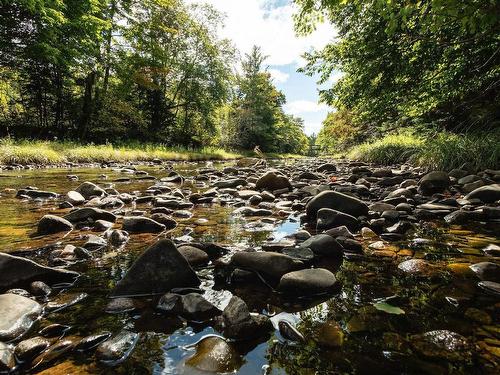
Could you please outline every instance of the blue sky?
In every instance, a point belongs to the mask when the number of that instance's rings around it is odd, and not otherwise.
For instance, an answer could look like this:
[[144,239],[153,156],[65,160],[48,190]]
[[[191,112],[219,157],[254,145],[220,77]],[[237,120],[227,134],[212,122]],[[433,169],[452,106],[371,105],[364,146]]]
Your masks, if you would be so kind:
[[[305,37],[297,37],[294,32],[292,16],[296,10],[291,0],[185,0],[191,3],[209,3],[226,15],[225,26],[220,32],[220,36],[231,39],[240,52],[242,56],[250,51],[253,45],[261,46],[264,54],[268,56],[267,63],[275,84],[286,95],[287,101],[285,112],[304,118],[306,134],[317,133],[320,129],[321,123],[331,108],[323,104],[318,103],[318,92],[315,78],[295,71],[306,63],[300,55],[314,48],[321,48],[334,38],[336,34],[334,29],[328,24],[320,24],[314,33]],[[337,74],[331,77],[331,84],[338,78]]]

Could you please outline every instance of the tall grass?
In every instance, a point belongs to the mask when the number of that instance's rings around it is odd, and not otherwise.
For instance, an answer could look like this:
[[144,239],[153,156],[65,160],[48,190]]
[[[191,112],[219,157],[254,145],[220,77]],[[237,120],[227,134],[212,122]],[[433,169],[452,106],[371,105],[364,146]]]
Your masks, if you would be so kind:
[[428,134],[424,136],[420,136],[413,133],[394,134],[388,135],[380,139],[353,147],[346,155],[349,159],[364,161],[379,164],[409,163],[435,170],[449,170],[460,167],[466,163],[473,169],[477,170],[490,168],[495,169],[500,168],[500,132],[493,132],[486,134],[475,134],[463,135],[445,132],[437,134]]
[[22,140],[16,141],[7,138],[0,140],[0,164],[35,164],[46,165],[57,164],[66,162],[85,163],[118,161],[116,162],[150,161],[154,159],[169,160],[225,160],[238,158],[242,155],[213,147],[207,147],[200,149],[191,149],[179,147],[169,147],[161,145],[133,143],[121,146],[108,144],[104,145],[83,145],[71,142],[36,141]]

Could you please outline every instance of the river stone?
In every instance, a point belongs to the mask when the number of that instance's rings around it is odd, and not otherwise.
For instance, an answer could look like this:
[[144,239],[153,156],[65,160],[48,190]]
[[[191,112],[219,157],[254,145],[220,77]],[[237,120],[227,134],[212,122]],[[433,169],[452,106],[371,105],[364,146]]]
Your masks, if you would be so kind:
[[495,263],[491,262],[481,262],[472,265],[469,267],[476,275],[479,279],[485,281],[489,281],[500,282],[500,266]]
[[498,297],[500,296],[500,283],[495,282],[491,281],[480,281],[478,284],[479,287],[489,294],[494,295]]
[[17,359],[22,362],[28,361],[36,357],[50,346],[50,341],[46,338],[40,336],[36,336],[19,342],[15,348],[14,353]]
[[398,265],[398,269],[404,273],[410,275],[426,277],[433,275],[436,271],[433,265],[422,259],[410,259],[403,262]]
[[318,211],[322,208],[330,208],[354,216],[354,217],[363,216],[368,214],[368,206],[360,200],[354,197],[341,193],[333,191],[323,191],[318,194],[309,201],[306,206],[306,212],[309,219],[315,219]]
[[209,262],[209,258],[206,252],[193,246],[187,245],[178,247],[178,251],[185,257],[191,266],[198,266],[207,264]]
[[465,196],[464,199],[469,200],[474,199],[478,199],[485,203],[492,203],[500,200],[500,184],[491,184],[493,185],[488,185],[480,187],[474,190]]
[[98,196],[100,197],[105,196],[108,194],[104,190],[95,184],[87,181],[88,182],[84,182],[75,190],[88,200],[89,199],[93,196]]
[[38,235],[44,235],[53,234],[61,232],[66,232],[72,230],[73,226],[70,221],[64,218],[49,214],[42,217],[38,223],[37,232]]
[[338,348],[343,345],[344,337],[344,333],[338,323],[334,321],[328,321],[321,324],[318,328],[316,334],[316,338],[318,343],[322,346],[330,348]]
[[287,177],[278,174],[272,171],[267,172],[258,179],[255,186],[259,190],[268,190],[272,191],[284,189],[291,189],[291,184]]
[[159,310],[179,315],[188,320],[197,321],[206,321],[216,316],[221,314],[221,311],[201,295],[197,293],[190,293],[183,295],[171,293],[168,293],[160,298],[157,308]]
[[159,241],[144,251],[126,273],[122,280],[118,282],[111,294],[112,297],[142,295],[148,295],[165,293],[169,291],[173,288],[182,287],[195,287],[199,285],[200,281],[188,262],[177,249],[175,245],[171,240],[165,239]]
[[323,268],[314,268],[310,269],[305,269],[288,273],[282,276],[278,286],[278,290],[289,295],[312,295],[332,291],[336,285],[337,281],[333,273]]
[[201,339],[196,345],[196,352],[194,355],[187,359],[186,364],[188,366],[193,367],[200,371],[214,373],[232,373],[237,371],[240,367],[242,363],[242,359],[236,350],[222,338],[215,336],[212,336]]
[[337,169],[335,165],[330,163],[326,163],[321,165],[315,170],[318,172],[335,172]]
[[53,192],[36,190],[37,189],[21,189],[17,191],[16,197],[22,197],[26,196],[33,199],[44,199],[57,198],[58,194]]
[[327,234],[319,234],[311,237],[299,245],[302,248],[308,248],[312,250],[314,254],[321,256],[326,256],[338,258],[342,258],[343,252],[343,248],[336,239],[331,236]]
[[470,346],[466,338],[457,333],[445,330],[437,330],[435,331],[430,331],[420,335],[416,335],[412,336],[411,341],[412,346],[420,353],[428,357],[442,358],[447,360],[466,361],[471,358]]
[[245,179],[239,178],[234,178],[236,179],[231,179],[218,181],[213,184],[214,187],[221,188],[235,188],[239,186],[243,186],[247,185],[247,181]]
[[231,263],[236,267],[245,269],[255,271],[264,276],[268,276],[275,279],[280,279],[284,274],[301,268],[303,263],[286,255],[272,252],[236,252],[231,259]]
[[251,315],[245,302],[240,298],[234,295],[233,295],[223,312],[222,319],[224,336],[233,339],[249,339],[257,337],[267,333],[274,328],[269,318],[263,315]]
[[88,336],[87,336],[80,340],[80,342],[76,345],[75,349],[78,351],[87,351],[94,348],[106,340],[111,336],[110,332],[105,331],[101,333]]
[[91,207],[85,207],[78,209],[74,210],[64,216],[65,219],[73,223],[88,221],[89,219],[93,221],[102,220],[112,222],[116,222],[116,216],[112,213],[102,209]]
[[445,191],[449,187],[450,183],[450,179],[447,173],[443,171],[432,171],[421,178],[419,182],[419,192],[425,195],[431,195],[437,193],[441,193]]
[[13,294],[0,294],[0,341],[10,341],[19,337],[26,333],[31,327],[42,311],[42,307],[38,302],[22,296]]
[[109,233],[109,241],[112,246],[117,247],[121,246],[129,240],[129,234],[125,231],[117,229],[113,230]]
[[165,229],[168,230],[175,228],[177,226],[177,222],[172,218],[166,214],[162,213],[155,213],[151,215],[151,219],[161,224],[165,225]]
[[15,358],[12,349],[6,344],[2,342],[0,342],[0,373],[9,373],[14,369],[15,365]]
[[152,219],[146,217],[138,216],[131,216],[123,218],[123,223],[122,228],[126,231],[132,233],[155,233],[162,232],[166,229],[165,225],[158,222]]
[[82,204],[85,202],[85,198],[83,195],[76,191],[70,191],[66,193],[66,200],[74,206]]
[[96,352],[96,357],[105,364],[113,366],[125,361],[132,352],[135,347],[139,337],[138,333],[131,332],[127,330],[123,330],[110,338],[109,340],[105,341],[98,346]]
[[359,226],[359,222],[357,218],[348,214],[332,209],[328,208],[321,208],[317,213],[317,220],[316,224],[317,226],[317,230],[325,230],[341,226],[345,226],[352,230],[356,230]]
[[15,256],[3,253],[0,253],[0,289],[6,289],[20,286],[27,285],[33,281],[43,281],[48,284],[59,282],[73,282],[79,275],[77,272],[43,266],[30,260]]

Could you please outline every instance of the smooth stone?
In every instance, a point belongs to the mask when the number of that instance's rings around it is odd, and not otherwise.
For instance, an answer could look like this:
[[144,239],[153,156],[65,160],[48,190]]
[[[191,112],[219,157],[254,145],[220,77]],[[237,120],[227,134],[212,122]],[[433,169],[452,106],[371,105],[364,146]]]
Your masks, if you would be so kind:
[[325,230],[340,226],[345,226],[351,230],[355,230],[359,227],[359,223],[358,219],[353,216],[344,213],[333,209],[327,208],[321,208],[317,213],[317,220],[316,222],[317,230]]
[[86,207],[77,209],[65,215],[64,218],[72,223],[84,222],[90,220],[94,222],[98,220],[103,220],[111,222],[116,222],[116,216],[112,213],[102,209],[93,207]]
[[186,365],[204,372],[215,373],[232,373],[237,371],[243,363],[241,357],[233,347],[222,338],[215,336],[208,337],[205,337],[196,344],[196,353],[186,360]]
[[86,181],[81,184],[75,191],[79,193],[88,200],[89,199],[93,196],[100,196],[98,197],[106,196],[107,194],[104,190],[95,184],[91,182]]
[[478,199],[485,203],[493,203],[500,200],[500,184],[493,184],[489,185],[483,186],[474,190],[465,196],[464,199],[469,200],[474,199]]
[[206,265],[209,261],[209,257],[206,252],[193,246],[186,245],[188,246],[182,246],[178,247],[178,251],[185,257],[191,266],[195,266]]
[[21,189],[17,191],[16,197],[28,197],[32,199],[46,199],[57,198],[58,194],[53,192],[36,190],[37,189]]
[[42,311],[42,307],[38,302],[22,296],[14,294],[0,294],[0,341],[11,341],[25,334],[29,330],[40,315]]
[[152,219],[146,217],[138,216],[130,216],[123,219],[122,229],[130,233],[155,233],[162,232],[166,229],[165,225],[158,222]]
[[469,267],[476,275],[479,279],[483,281],[487,281],[500,282],[500,266],[495,263],[491,262],[481,262],[472,265]]
[[164,225],[166,230],[174,229],[177,225],[177,222],[172,218],[166,214],[162,213],[155,213],[151,215],[151,219],[159,223]]
[[125,361],[134,349],[139,338],[139,334],[137,333],[126,330],[122,330],[106,341],[102,342],[97,348],[96,352],[96,356],[99,361],[110,366],[114,366]]
[[268,252],[237,252],[231,257],[231,262],[235,267],[252,270],[257,272],[264,276],[268,276],[275,279],[280,279],[284,274],[301,268],[303,264],[299,261],[283,254]]
[[165,239],[159,241],[144,251],[126,273],[122,280],[117,283],[111,294],[114,297],[123,296],[146,295],[162,294],[167,292],[174,288],[181,287],[195,287],[200,284],[200,280],[187,261],[177,249],[175,245],[171,240]]
[[315,255],[332,257],[341,259],[343,254],[343,248],[341,244],[335,239],[331,236],[327,234],[319,234],[311,237],[305,241],[300,244],[300,248],[308,248],[312,250]]
[[286,247],[281,250],[281,253],[290,257],[296,259],[303,261],[311,261],[315,256],[314,252],[309,248],[295,247]]
[[45,307],[47,311],[59,311],[74,305],[78,303],[88,297],[88,293],[70,293],[66,294],[63,294],[48,302]]
[[249,339],[261,336],[269,332],[274,328],[269,318],[263,315],[251,315],[245,302],[240,298],[234,295],[233,295],[223,312],[222,317],[224,337],[225,336],[232,339]]
[[48,296],[51,292],[52,291],[50,287],[45,283],[41,281],[35,281],[31,283],[29,288],[31,293],[35,296]]
[[15,367],[16,362],[15,359],[14,354],[11,348],[6,344],[2,342],[0,342],[0,373],[10,373]]
[[255,187],[258,190],[267,190],[274,191],[284,189],[291,189],[292,187],[290,182],[287,177],[284,176],[272,171],[268,171],[257,180]]
[[36,336],[22,341],[17,344],[15,348],[14,353],[16,357],[20,362],[24,362],[29,361],[37,356],[45,350],[50,346],[50,341],[44,337]]
[[96,347],[111,337],[111,333],[106,331],[98,334],[95,334],[87,336],[81,339],[79,343],[75,346],[75,350],[80,351],[87,351],[92,349]]
[[306,206],[306,211],[308,218],[315,219],[318,211],[322,208],[330,208],[356,217],[368,215],[368,206],[360,200],[351,196],[341,193],[333,191],[323,191],[311,199]]
[[443,171],[432,171],[421,178],[418,184],[419,186],[419,192],[425,195],[431,195],[437,193],[441,193],[445,191],[450,185],[450,179],[447,173]]
[[221,188],[235,188],[239,186],[243,186],[247,185],[247,181],[245,179],[239,178],[234,178],[236,179],[231,179],[218,181],[213,184],[214,187]]
[[69,326],[56,323],[55,323],[45,327],[38,332],[42,337],[50,338],[53,337],[59,337],[61,336],[67,331],[72,328]]
[[113,230],[109,233],[109,241],[112,246],[117,247],[118,247],[128,242],[129,238],[129,234],[125,231],[117,229]]
[[67,192],[65,197],[68,202],[75,206],[82,204],[85,202],[85,198],[83,195],[76,191],[71,191]]
[[321,165],[317,168],[316,169],[317,172],[333,172],[337,171],[337,169],[335,165],[330,163],[326,163]]
[[74,348],[76,343],[76,337],[68,337],[56,342],[45,351],[36,357],[32,362],[32,370],[37,370],[43,367],[45,367],[59,359]]
[[281,279],[278,286],[278,290],[286,294],[299,295],[310,295],[323,293],[332,291],[336,285],[337,281],[334,274],[325,269],[319,268],[313,268],[311,269],[305,269],[291,272],[284,275]]
[[222,313],[218,308],[208,301],[201,295],[197,293],[190,293],[182,295],[178,294],[168,293],[161,297],[157,306],[157,309],[162,311],[179,315],[188,320],[195,321],[206,321]]
[[64,218],[59,217],[54,215],[45,215],[38,221],[37,232],[38,235],[43,235],[54,234],[62,232],[67,232],[73,229],[73,226],[71,222]]

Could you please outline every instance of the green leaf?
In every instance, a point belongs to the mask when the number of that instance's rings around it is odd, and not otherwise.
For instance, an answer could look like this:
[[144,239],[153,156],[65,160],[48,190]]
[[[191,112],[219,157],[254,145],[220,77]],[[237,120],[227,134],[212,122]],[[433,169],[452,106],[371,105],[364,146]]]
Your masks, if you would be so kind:
[[398,307],[394,306],[391,305],[385,302],[377,302],[379,303],[374,303],[373,306],[378,310],[386,312],[386,313],[398,315],[405,314],[405,311]]

